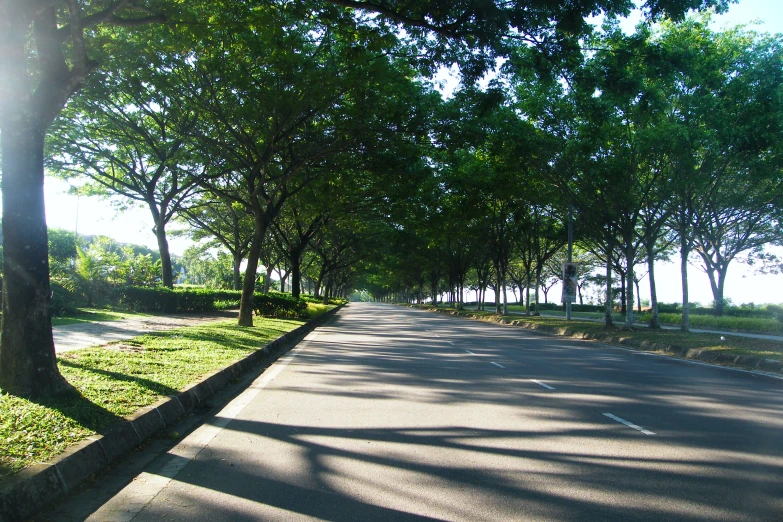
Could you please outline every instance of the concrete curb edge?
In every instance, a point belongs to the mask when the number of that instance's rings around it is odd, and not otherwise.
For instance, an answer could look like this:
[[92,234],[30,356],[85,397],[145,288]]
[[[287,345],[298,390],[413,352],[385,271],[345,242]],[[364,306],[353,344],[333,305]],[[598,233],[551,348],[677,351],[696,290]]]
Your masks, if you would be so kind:
[[663,352],[680,358],[691,359],[710,364],[731,366],[753,371],[773,373],[783,373],[783,361],[730,354],[719,354],[715,352],[693,348],[685,348],[659,343],[651,343],[647,341],[639,341],[624,337],[620,334],[593,334],[576,331],[570,327],[559,327],[542,325],[521,320],[496,320],[491,316],[483,316],[467,313],[459,313],[453,311],[434,308],[418,308],[429,311],[458,316],[464,318],[523,328],[545,334],[599,342],[605,344],[618,346],[648,352]]
[[8,478],[0,489],[0,522],[16,522],[31,517],[53,502],[65,496],[84,481],[120,459],[143,442],[167,427],[173,425],[183,416],[202,404],[215,393],[237,378],[264,362],[287,346],[292,346],[299,342],[310,332],[333,316],[341,309],[340,305],[274,340],[240,360],[207,375],[178,393],[140,410],[98,435],[90,437],[70,447],[49,462],[35,464]]

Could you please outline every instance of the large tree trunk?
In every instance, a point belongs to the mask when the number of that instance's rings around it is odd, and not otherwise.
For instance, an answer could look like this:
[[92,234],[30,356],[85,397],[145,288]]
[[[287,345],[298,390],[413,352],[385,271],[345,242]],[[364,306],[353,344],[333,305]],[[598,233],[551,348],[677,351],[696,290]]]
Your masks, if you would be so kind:
[[291,268],[290,272],[291,276],[291,293],[293,298],[299,298],[301,285],[301,251],[295,250],[290,254],[289,260],[291,264]]
[[256,220],[254,234],[251,244],[242,289],[238,322],[238,326],[253,326],[253,300],[255,289],[255,283],[262,243],[265,235],[265,228],[257,216]]
[[[2,185],[4,254],[2,300],[3,313],[0,346],[0,389],[19,396],[37,396],[56,394],[70,387],[57,369],[51,325],[48,249],[43,187],[44,173],[43,164],[44,132],[30,105],[30,98],[11,100],[11,88],[3,88],[0,109],[0,133],[2,137]],[[22,53],[16,59],[24,64],[24,46],[14,50],[8,44],[10,37],[6,34],[2,53]],[[3,77],[2,82],[20,82],[24,79]],[[24,67],[20,74],[26,74]],[[5,67],[0,72],[8,72]]]
[[[727,267],[716,270],[717,280],[714,284],[711,280],[711,285],[713,288],[713,293],[715,304],[714,314],[719,317],[724,315],[725,309],[725,303],[724,296]],[[710,274],[712,279],[712,274]]]
[[725,281],[728,265],[727,261],[719,259],[717,263],[713,263],[705,253],[699,252],[704,262],[704,266],[706,270],[709,280],[714,300],[714,316],[723,316],[725,306],[724,295]]
[[154,229],[158,245],[161,260],[162,282],[163,286],[169,288],[173,288],[173,271],[170,252],[165,229],[165,224],[160,218]]

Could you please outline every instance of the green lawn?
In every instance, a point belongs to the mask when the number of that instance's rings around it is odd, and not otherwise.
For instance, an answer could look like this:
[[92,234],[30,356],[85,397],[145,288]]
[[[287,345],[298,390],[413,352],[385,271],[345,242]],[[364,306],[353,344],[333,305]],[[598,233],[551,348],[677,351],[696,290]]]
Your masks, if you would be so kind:
[[[771,319],[746,318],[729,316],[717,317],[710,315],[690,315],[691,328],[749,332],[764,334],[776,334],[783,333],[783,322]],[[682,314],[663,313],[658,316],[661,323],[670,326],[680,326]],[[572,319],[604,319],[604,312],[572,312]],[[634,312],[634,316],[637,323],[648,323],[650,319],[650,314]],[[546,316],[565,317],[565,312],[560,310],[544,310],[540,312]],[[612,315],[614,323],[621,324],[625,321],[624,315],[616,313]],[[509,312],[525,312],[524,306],[516,305],[509,305]]]
[[[243,328],[230,321],[155,333],[101,347],[78,350],[61,354],[57,358],[60,371],[80,394],[54,399],[29,400],[0,392],[0,478],[13,474],[35,462],[45,461],[62,452],[66,447],[102,430],[119,419],[184,388],[204,375],[234,362],[300,325],[304,321],[255,318],[255,328]],[[310,310],[319,315],[332,307],[315,307]]]
[[460,315],[467,316],[474,315],[481,319],[504,323],[509,323],[517,321],[555,327],[568,327],[577,332],[599,334],[604,333],[614,336],[649,342],[666,344],[686,348],[693,348],[704,349],[717,352],[764,358],[783,359],[783,342],[726,335],[726,341],[721,341],[721,336],[717,334],[693,333],[687,333],[676,330],[650,330],[644,327],[628,330],[621,328],[622,322],[615,323],[619,327],[608,331],[604,329],[603,323],[574,320],[567,322],[559,317],[548,316],[534,317],[511,315],[505,317],[497,316],[492,312],[458,311],[445,307],[439,307],[439,309]]

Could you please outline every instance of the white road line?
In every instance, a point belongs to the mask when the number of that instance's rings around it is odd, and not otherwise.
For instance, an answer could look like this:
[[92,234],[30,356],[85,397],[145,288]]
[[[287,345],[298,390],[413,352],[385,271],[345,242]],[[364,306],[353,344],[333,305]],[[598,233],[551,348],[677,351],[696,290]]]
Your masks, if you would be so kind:
[[636,430],[641,432],[647,435],[655,435],[655,433],[645,429],[641,427],[623,419],[616,416],[610,413],[603,413],[603,415],[629,427]]
[[465,350],[465,352],[471,355],[476,355],[476,354],[468,350]]
[[530,379],[530,381],[539,385],[547,389],[551,390],[555,390],[555,388],[540,381],[535,379]]
[[506,369],[505,368],[504,366],[500,364],[495,362],[491,362],[491,364],[492,364],[500,368]]
[[450,341],[445,341],[448,343],[452,345],[456,344],[455,343]]

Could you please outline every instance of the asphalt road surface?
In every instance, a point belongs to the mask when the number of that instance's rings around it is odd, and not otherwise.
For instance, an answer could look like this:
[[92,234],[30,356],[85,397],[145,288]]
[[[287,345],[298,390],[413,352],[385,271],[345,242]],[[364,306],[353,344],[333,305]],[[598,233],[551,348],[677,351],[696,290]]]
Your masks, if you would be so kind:
[[623,520],[783,520],[783,380],[589,343],[542,336],[525,330],[464,320],[418,310],[378,304],[351,304],[258,378],[248,389],[151,465],[87,519],[99,521],[140,521],[341,520],[372,521],[441,520]]

